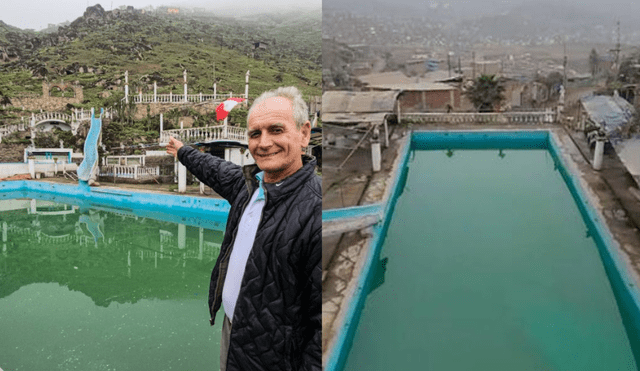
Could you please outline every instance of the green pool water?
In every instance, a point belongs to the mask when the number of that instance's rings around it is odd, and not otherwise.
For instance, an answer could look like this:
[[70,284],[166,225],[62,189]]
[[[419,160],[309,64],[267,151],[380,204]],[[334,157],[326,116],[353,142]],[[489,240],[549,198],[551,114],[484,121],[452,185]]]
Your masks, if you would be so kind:
[[0,259],[0,367],[4,370],[213,370],[219,367],[220,326],[210,327],[207,305],[210,273],[218,254],[223,235],[224,221],[210,220],[208,229],[135,216],[135,211],[111,212],[95,209],[81,210],[74,206],[38,200],[2,200],[0,205],[0,230],[2,237]]
[[615,299],[595,244],[564,181],[556,170],[551,155],[545,150],[435,150],[411,152],[409,171],[403,194],[399,197],[380,255],[371,291],[367,297],[344,370],[637,370],[636,365]]

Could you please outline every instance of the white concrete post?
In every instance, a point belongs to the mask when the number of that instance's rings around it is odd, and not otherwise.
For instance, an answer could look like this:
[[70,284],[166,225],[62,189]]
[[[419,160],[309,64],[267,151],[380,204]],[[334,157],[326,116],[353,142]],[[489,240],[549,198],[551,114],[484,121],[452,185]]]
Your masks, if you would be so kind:
[[35,214],[37,210],[37,204],[36,199],[32,199],[30,202],[30,212],[31,214]]
[[169,102],[172,103],[173,103],[172,92],[173,91],[170,91],[169,96]]
[[214,100],[217,99],[217,85],[215,82],[213,86],[214,92],[214,98],[213,98]]
[[376,125],[373,131],[373,136],[371,146],[372,162],[373,172],[377,172],[381,170],[381,151],[379,139],[379,131]]
[[162,142],[163,136],[163,115],[161,112],[160,117],[160,128],[159,132],[160,136],[160,142]]
[[596,143],[595,151],[594,155],[593,166],[594,170],[601,170],[602,166],[603,158],[604,146],[605,142],[604,138],[598,137]]
[[134,169],[134,180],[137,180],[138,178],[138,166],[135,166]]
[[180,129],[184,129],[184,125],[182,120],[180,123]]
[[184,101],[186,104],[187,100],[187,71],[185,70],[183,71],[184,85]]
[[178,248],[181,249],[185,249],[186,245],[186,225],[184,224],[178,224]]
[[245,78],[245,93],[244,95],[245,99],[248,99],[249,83],[249,79],[250,73],[249,69],[246,73]]
[[140,88],[139,93],[139,103],[142,103],[142,91]]
[[186,168],[183,164],[179,163],[178,164],[178,192],[181,193],[185,193],[186,191],[186,182],[187,172]]
[[28,167],[30,175],[32,179],[35,179],[35,159],[32,157],[31,156],[28,160]]
[[125,71],[125,102],[129,103],[128,102],[129,89],[128,82],[128,71]]
[[157,83],[158,82],[154,81],[154,95],[153,102],[156,103],[157,101]]

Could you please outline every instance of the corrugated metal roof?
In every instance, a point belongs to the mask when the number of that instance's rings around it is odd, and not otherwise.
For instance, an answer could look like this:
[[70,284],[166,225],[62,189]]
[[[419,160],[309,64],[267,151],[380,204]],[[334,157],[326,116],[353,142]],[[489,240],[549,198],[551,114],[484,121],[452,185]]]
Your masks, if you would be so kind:
[[601,126],[609,137],[610,141],[615,141],[618,137],[619,129],[632,119],[634,110],[633,106],[623,98],[616,96],[591,95],[581,98],[581,102],[592,121]]
[[327,91],[323,93],[322,121],[326,121],[327,113],[355,114],[356,113],[374,113],[378,112],[391,113],[395,113],[396,101],[400,91],[379,91],[363,92],[341,91]]
[[387,115],[392,113],[390,112],[381,112],[377,113],[324,113],[322,116],[323,123],[344,124],[369,123],[368,122],[378,123],[382,123]]
[[435,71],[428,72],[419,77],[409,77],[398,71],[380,73],[376,73],[359,76],[356,78],[364,85],[374,87],[382,85],[393,85],[397,84],[401,85],[405,84],[409,85],[416,84],[435,83],[449,81],[453,81],[462,78],[462,74],[450,73],[447,71],[437,70]]
[[426,82],[422,82],[420,83],[410,83],[402,84],[404,83],[388,84],[376,84],[370,85],[370,88],[376,89],[395,90],[420,91],[428,91],[451,90],[456,90],[457,88],[451,85],[446,84],[442,83]]
[[375,73],[364,75],[358,76],[357,78],[361,83],[365,85],[380,84],[403,83],[411,83],[416,81],[416,78],[411,78],[398,71],[391,72]]

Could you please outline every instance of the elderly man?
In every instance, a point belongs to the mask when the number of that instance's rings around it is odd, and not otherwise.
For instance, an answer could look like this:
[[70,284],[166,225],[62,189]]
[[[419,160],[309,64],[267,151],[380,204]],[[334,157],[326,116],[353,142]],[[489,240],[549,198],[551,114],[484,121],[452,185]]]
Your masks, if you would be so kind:
[[321,370],[321,182],[315,172],[315,160],[303,154],[302,150],[309,144],[311,127],[308,120],[306,104],[295,87],[286,87],[264,93],[255,100],[248,114],[248,147],[257,164],[242,167],[184,145],[172,137],[166,151],[175,156],[199,179],[231,203],[226,230],[219,257],[212,272],[209,297],[210,322],[213,326],[216,313],[222,304],[225,315],[222,332],[220,362],[221,370]]

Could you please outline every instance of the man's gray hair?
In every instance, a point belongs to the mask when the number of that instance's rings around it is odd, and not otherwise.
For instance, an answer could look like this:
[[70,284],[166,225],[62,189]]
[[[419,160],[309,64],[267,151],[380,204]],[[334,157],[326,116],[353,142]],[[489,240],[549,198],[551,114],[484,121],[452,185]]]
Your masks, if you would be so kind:
[[308,107],[299,90],[294,86],[290,86],[286,87],[280,87],[276,89],[264,92],[257,98],[256,98],[248,112],[247,121],[248,122],[254,108],[264,103],[267,99],[277,97],[285,98],[292,102],[293,110],[293,118],[298,129],[301,129],[304,124],[308,121]]

